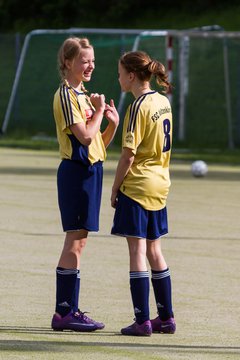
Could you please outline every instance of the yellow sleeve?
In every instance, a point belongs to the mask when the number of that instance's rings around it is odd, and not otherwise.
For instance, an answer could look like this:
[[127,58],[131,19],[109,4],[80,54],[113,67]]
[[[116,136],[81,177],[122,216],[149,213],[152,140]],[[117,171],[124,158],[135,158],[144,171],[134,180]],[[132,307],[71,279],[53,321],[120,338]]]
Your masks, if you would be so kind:
[[64,86],[60,90],[59,96],[60,96],[61,109],[63,117],[62,126],[62,130],[64,130],[72,125],[80,122],[84,122],[84,120],[77,97],[72,90]]
[[138,146],[139,146],[144,136],[146,119],[145,118],[140,108],[136,114],[134,114],[134,118],[131,119],[130,112],[130,105],[126,113],[124,121],[122,139],[122,147],[126,147],[132,150],[133,153],[136,154]]

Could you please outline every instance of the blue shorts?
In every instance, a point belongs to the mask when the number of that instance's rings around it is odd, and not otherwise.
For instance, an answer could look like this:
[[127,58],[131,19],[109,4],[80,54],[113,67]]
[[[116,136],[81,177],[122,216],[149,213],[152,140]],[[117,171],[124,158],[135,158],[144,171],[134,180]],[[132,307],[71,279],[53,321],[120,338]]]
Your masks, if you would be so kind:
[[138,203],[125,195],[119,191],[118,196],[118,200],[113,222],[113,226],[111,232],[112,234],[121,236],[128,237],[144,238],[150,240],[155,240],[164,235],[168,233],[168,226],[167,211],[166,207],[160,210],[156,211],[150,211],[145,209]]
[[59,166],[57,176],[58,198],[59,207],[61,215],[62,224],[64,232],[85,229],[89,231],[99,231],[99,216],[101,200],[102,188],[103,167],[101,162],[88,166],[76,161],[64,159]]

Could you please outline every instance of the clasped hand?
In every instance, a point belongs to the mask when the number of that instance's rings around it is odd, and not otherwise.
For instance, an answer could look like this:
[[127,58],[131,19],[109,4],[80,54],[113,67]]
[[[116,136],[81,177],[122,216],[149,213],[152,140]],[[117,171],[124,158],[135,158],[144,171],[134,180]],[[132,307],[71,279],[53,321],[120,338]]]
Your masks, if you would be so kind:
[[101,110],[104,112],[105,108],[105,95],[103,94],[93,93],[90,95],[90,99],[91,103],[94,107],[96,111]]

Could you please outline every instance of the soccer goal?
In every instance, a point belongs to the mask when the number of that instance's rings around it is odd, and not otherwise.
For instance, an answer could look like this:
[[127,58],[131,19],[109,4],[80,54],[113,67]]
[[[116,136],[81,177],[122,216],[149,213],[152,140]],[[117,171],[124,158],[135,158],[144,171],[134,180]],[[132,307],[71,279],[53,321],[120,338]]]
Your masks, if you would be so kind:
[[[113,98],[122,118],[132,98],[129,94],[121,93],[118,81],[117,67],[119,57],[123,52],[131,50],[140,50],[147,51],[151,57],[155,58],[162,62],[167,68],[173,87],[172,93],[168,95],[172,105],[174,122],[174,145],[190,148],[211,148],[232,149],[240,146],[240,64],[239,60],[240,46],[240,32],[226,32],[218,27],[184,30],[140,30],[75,28],[64,30],[35,30],[26,35],[22,44],[15,75],[13,81],[7,66],[13,63],[14,51],[8,47],[14,47],[13,42],[9,41],[4,42],[4,48],[0,48],[10,58],[6,60],[4,67],[6,71],[0,74],[0,78],[5,85],[0,91],[1,99],[9,99],[6,104],[0,103],[2,133],[17,134],[17,136],[55,136],[55,124],[53,119],[52,106],[53,95],[59,85],[60,80],[57,71],[57,52],[64,39],[70,36],[87,36],[94,46],[96,59],[96,67],[91,82],[86,86],[89,91],[105,93],[107,101]],[[121,134],[119,130],[115,141],[120,144]]]

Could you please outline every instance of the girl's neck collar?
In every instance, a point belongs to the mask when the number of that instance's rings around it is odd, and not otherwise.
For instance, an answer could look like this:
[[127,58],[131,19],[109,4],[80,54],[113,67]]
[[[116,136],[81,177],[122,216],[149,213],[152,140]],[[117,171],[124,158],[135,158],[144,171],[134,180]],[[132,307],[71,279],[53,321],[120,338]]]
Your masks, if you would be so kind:
[[134,94],[134,97],[137,99],[145,95],[154,93],[157,91],[149,89],[148,90],[148,91],[139,92],[138,94]]
[[74,91],[78,93],[82,93],[83,92],[82,87],[82,83],[80,83],[77,87],[72,85],[66,78],[64,81],[64,82],[68,87],[73,89]]
[[145,85],[145,86],[140,87],[136,87],[136,89],[133,89],[133,94],[135,98],[138,98],[143,95],[148,93],[152,92],[151,88],[150,87]]

